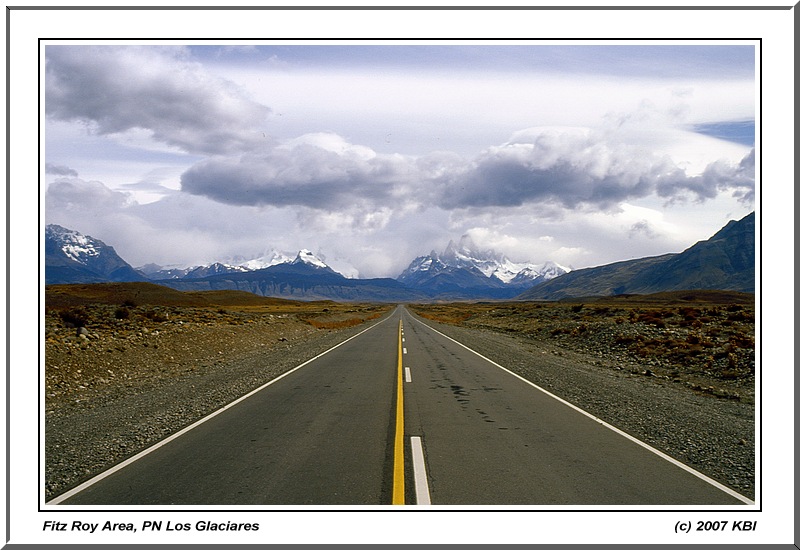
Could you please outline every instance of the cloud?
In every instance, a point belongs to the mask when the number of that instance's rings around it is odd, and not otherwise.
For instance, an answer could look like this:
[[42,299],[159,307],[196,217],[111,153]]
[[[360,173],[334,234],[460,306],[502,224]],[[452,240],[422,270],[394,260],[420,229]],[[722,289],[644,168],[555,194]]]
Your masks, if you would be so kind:
[[571,209],[581,207],[608,208],[623,202],[656,194],[669,200],[676,200],[690,196],[700,201],[715,197],[720,190],[732,189],[741,193],[743,201],[752,196],[750,192],[754,187],[751,153],[737,167],[720,160],[708,165],[699,176],[691,176],[668,155],[651,148],[621,141],[605,132],[582,129],[560,129],[534,129],[516,134],[508,143],[490,148],[474,160],[469,168],[451,180],[441,194],[441,205],[446,208],[487,207],[513,207],[525,204],[547,202]]
[[78,172],[66,166],[56,165],[52,163],[46,163],[45,168],[45,172],[48,174],[64,176],[78,177]]
[[45,107],[47,116],[56,120],[84,122],[95,134],[106,135],[141,129],[151,132],[152,138],[190,153],[227,154],[250,149],[265,138],[261,129],[269,112],[268,108],[247,98],[239,87],[207,72],[200,64],[190,61],[184,48],[154,47],[119,47],[55,46],[47,45],[46,50]]
[[181,176],[182,190],[228,204],[246,205],[301,206],[327,212],[360,213],[354,220],[373,210],[383,219],[392,211],[424,208],[435,205],[446,210],[512,208],[530,205],[564,208],[617,209],[620,203],[654,195],[672,202],[690,199],[701,201],[713,198],[721,191],[728,190],[738,194],[742,201],[751,200],[754,188],[753,151],[736,165],[721,159],[711,163],[698,175],[690,175],[668,155],[644,144],[628,143],[624,135],[582,128],[533,128],[513,135],[507,143],[489,148],[470,162],[455,153],[436,152],[418,157],[377,153],[368,147],[351,144],[339,135],[327,133],[308,134],[264,150],[231,157],[212,157],[193,166]]
[[723,160],[719,160],[709,164],[701,174],[697,176],[687,177],[683,171],[676,171],[664,175],[657,183],[656,190],[659,196],[667,198],[670,202],[684,198],[686,190],[700,201],[716,197],[719,192],[729,191],[744,204],[753,204],[755,196],[755,151],[753,148],[737,165]]
[[188,193],[205,196],[224,203],[242,205],[305,206],[326,211],[349,209],[356,205],[372,208],[384,206],[402,206],[410,199],[408,191],[419,181],[413,159],[399,155],[378,154],[366,147],[349,144],[339,136],[331,134],[314,134],[303,136],[262,152],[254,152],[235,157],[214,157],[194,165],[181,176],[181,189]]
[[116,211],[133,203],[132,196],[128,193],[111,190],[100,181],[87,181],[74,177],[72,178],[58,178],[48,186],[45,197],[46,207],[53,212],[64,211],[75,211],[96,212],[100,210]]
[[652,239],[658,236],[656,232],[652,228],[647,220],[642,220],[633,224],[629,232],[629,238],[633,238],[639,235],[643,235],[648,238]]

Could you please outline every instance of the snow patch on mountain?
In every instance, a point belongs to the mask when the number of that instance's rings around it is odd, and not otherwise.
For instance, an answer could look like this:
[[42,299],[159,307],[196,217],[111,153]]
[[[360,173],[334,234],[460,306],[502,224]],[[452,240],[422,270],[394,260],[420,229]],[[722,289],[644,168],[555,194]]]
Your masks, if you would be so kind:
[[76,231],[53,224],[45,226],[44,250],[45,254],[45,276],[46,284],[88,283],[112,281],[120,282],[145,280],[144,276],[136,271],[116,253],[113,247],[107,245],[102,241]]
[[295,257],[287,255],[288,254],[271,249],[261,256],[243,261],[237,262],[231,262],[235,265],[250,270],[254,270],[263,269],[275,265],[292,262]]
[[104,248],[106,244],[73,230],[67,229],[58,225],[51,224],[46,227],[46,237],[52,239],[57,243],[63,253],[72,260],[85,265],[90,258],[97,257],[100,253],[100,249]]
[[296,257],[292,262],[294,264],[303,263],[322,269],[326,268],[330,269],[328,265],[323,261],[316,257],[310,250],[306,249],[301,249],[298,253]]

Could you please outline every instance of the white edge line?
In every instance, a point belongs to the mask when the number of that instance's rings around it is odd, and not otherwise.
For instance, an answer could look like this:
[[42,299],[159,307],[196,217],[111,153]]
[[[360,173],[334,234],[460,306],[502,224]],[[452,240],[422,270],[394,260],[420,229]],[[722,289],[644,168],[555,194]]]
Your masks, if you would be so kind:
[[409,367],[405,367],[405,380],[408,384],[409,383],[412,381],[411,375],[411,371]]
[[609,429],[619,434],[664,459],[728,494],[749,505],[755,505],[755,502],[713,479],[670,456],[612,425],[526,379],[452,338],[419,320],[413,317],[411,318],[444,337],[459,345],[495,366],[503,370],[540,391],[599,423]]
[[427,481],[427,475],[420,436],[412,436],[410,439],[412,450],[412,462],[414,474],[416,498],[417,505],[431,505],[430,494]]
[[248,398],[274,383],[307,365],[322,356],[379,325],[393,316],[393,314],[388,317],[354,335],[288,371],[204,417],[177,432],[141,451],[135,455],[101,473],[70,490],[48,501],[44,505],[56,505],[77,494],[107,477],[131,464],[193,429]]

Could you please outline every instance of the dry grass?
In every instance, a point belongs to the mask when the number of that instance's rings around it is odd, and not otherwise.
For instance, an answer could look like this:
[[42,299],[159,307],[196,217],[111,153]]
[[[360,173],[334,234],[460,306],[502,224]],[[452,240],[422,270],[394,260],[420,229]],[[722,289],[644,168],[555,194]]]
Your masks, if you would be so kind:
[[363,310],[365,311],[351,311],[343,313],[335,317],[328,315],[302,319],[312,326],[319,329],[329,329],[333,330],[338,329],[347,328],[359,325],[369,320],[375,319],[381,316],[388,308],[375,308],[379,311]]
[[331,301],[298,301],[265,297],[242,291],[223,291],[183,292],[150,283],[102,283],[104,284],[52,285],[45,288],[45,304],[48,314],[59,319],[67,327],[105,326],[109,323],[164,322],[177,319],[234,324],[252,321],[263,315],[295,315],[304,322],[321,329],[333,329],[350,327],[378,317],[392,306],[376,306],[369,304],[344,304]]

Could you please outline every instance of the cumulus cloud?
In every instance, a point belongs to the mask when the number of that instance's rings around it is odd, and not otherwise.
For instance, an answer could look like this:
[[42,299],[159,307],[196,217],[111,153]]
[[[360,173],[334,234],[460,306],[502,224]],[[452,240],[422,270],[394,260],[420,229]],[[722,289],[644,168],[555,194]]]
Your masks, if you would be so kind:
[[151,132],[152,138],[190,153],[213,154],[228,154],[252,148],[264,140],[261,128],[269,112],[268,108],[247,98],[240,89],[232,83],[211,75],[200,64],[190,61],[184,49],[164,47],[54,46],[47,45],[46,49],[45,106],[46,115],[56,120],[85,122],[95,133],[106,135],[141,129]]

